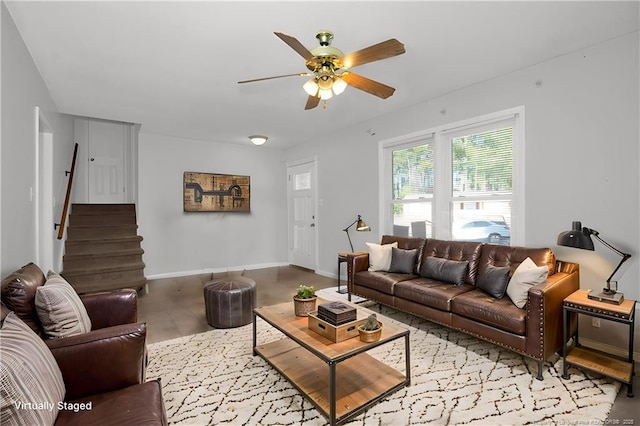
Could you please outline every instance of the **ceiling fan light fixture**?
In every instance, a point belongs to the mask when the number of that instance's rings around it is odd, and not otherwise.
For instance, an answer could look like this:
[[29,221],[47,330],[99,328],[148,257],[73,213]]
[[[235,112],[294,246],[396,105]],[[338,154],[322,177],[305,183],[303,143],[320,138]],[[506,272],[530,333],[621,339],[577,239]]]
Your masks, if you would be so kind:
[[333,83],[332,88],[335,95],[339,95],[344,92],[347,86],[347,83],[340,77],[336,75],[333,79]]
[[251,135],[253,136],[249,136],[249,138],[253,144],[259,146],[265,144],[268,139],[268,137],[263,135]]
[[315,82],[315,78],[313,78],[309,80],[303,85],[303,88],[308,95],[312,96],[316,96],[319,88],[317,83]]
[[319,96],[321,100],[327,100],[332,98],[333,97],[333,93],[331,89],[330,88],[328,89],[320,89],[319,92]]

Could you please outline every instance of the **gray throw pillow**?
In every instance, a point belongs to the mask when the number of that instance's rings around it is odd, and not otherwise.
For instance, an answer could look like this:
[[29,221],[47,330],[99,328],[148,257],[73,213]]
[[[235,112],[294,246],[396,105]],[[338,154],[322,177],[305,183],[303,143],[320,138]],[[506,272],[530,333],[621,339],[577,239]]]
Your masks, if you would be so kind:
[[463,285],[465,276],[467,273],[469,265],[469,261],[459,261],[451,260],[430,256],[428,256],[424,261],[420,273],[422,277],[435,279],[441,281],[458,285]]
[[488,265],[480,271],[476,285],[476,286],[495,298],[499,299],[504,296],[509,282],[509,275],[510,269],[508,266],[502,267],[496,267],[492,265]]
[[393,273],[397,273],[412,274],[414,269],[415,264],[418,251],[417,249],[408,250],[392,247],[392,255],[391,264],[388,272]]

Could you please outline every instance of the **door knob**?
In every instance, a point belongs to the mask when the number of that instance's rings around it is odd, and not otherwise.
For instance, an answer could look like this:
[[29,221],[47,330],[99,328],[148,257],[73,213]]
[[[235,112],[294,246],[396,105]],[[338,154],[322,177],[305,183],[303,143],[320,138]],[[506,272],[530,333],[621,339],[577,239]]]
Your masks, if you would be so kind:
[[94,162],[92,161],[96,160],[94,158],[90,158],[90,161]]
[[315,223],[311,223],[310,226],[311,227],[315,227]]

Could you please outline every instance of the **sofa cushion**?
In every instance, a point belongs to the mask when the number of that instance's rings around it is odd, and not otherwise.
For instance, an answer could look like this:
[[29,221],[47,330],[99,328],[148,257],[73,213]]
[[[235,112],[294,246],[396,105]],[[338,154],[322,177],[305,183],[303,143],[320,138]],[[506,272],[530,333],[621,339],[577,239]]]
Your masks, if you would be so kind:
[[410,274],[414,272],[417,257],[418,253],[418,249],[406,250],[392,247],[392,256],[391,263],[389,269],[389,273],[403,273]]
[[35,305],[35,295],[37,287],[42,286],[45,281],[45,277],[43,273],[37,265],[33,263],[29,263],[9,275],[2,280],[1,287],[1,299],[8,309],[15,312],[18,317],[23,321],[35,332],[39,335],[42,334],[40,322],[36,314]]
[[498,267],[491,265],[486,265],[480,270],[477,282],[476,287],[484,291],[493,297],[499,299],[504,296],[509,280],[510,269],[508,266],[502,267]]
[[496,299],[479,289],[475,289],[457,296],[451,301],[452,308],[452,312],[467,318],[519,335],[525,335],[526,331],[526,311],[518,308],[513,304],[509,298]]
[[0,424],[7,425],[19,424],[34,425],[52,425],[58,413],[58,403],[63,400],[65,393],[65,387],[61,372],[56,361],[42,339],[29,327],[12,312],[7,315],[0,331],[0,372],[1,380],[0,393],[1,397]]
[[[467,273],[465,277],[465,283],[474,285],[478,269],[478,264],[480,257],[483,243],[459,241],[450,241],[434,239],[427,239],[422,255],[422,264],[430,256],[451,260],[460,261],[468,261],[469,265]],[[420,269],[423,268],[421,264]]]
[[[110,392],[94,395],[80,399],[68,401],[67,406],[72,409],[61,410],[56,421],[56,426],[67,425],[88,425],[99,424],[122,425],[128,424],[135,425],[166,425],[167,423],[160,380],[157,379]],[[84,409],[73,410],[74,407],[83,407]],[[91,408],[87,409],[89,402]]]
[[516,306],[521,309],[525,307],[528,297],[528,292],[530,288],[545,281],[548,274],[548,267],[545,265],[538,267],[531,258],[527,257],[517,268],[513,274],[508,284],[506,292],[509,297]]
[[488,264],[495,266],[509,266],[513,272],[528,256],[534,261],[536,265],[541,266],[546,265],[549,271],[548,276],[553,275],[556,271],[556,262],[554,253],[548,248],[531,248],[525,247],[485,244],[482,249],[479,265],[480,269]]
[[37,288],[35,300],[37,315],[41,322],[46,337],[51,338],[57,338],[83,334],[91,331],[91,323],[85,307],[80,298],[72,286],[62,277],[53,271],[49,271],[45,285]]
[[392,253],[391,249],[398,246],[397,242],[382,245],[380,244],[366,242],[369,249],[369,271],[388,271],[391,263],[391,259]]
[[443,311],[451,312],[451,300],[459,295],[474,289],[471,285],[465,284],[458,286],[427,278],[420,277],[410,280],[402,281],[395,284],[394,289],[395,297],[407,300]]
[[469,263],[468,261],[458,261],[439,258],[437,257],[429,256],[424,259],[420,273],[420,277],[428,278],[458,285],[464,284],[465,277],[468,271]]
[[411,274],[400,274],[377,271],[363,271],[355,274],[354,277],[354,283],[358,285],[372,289],[386,294],[393,295],[394,293],[394,286],[398,283],[407,280],[415,279],[418,276]]

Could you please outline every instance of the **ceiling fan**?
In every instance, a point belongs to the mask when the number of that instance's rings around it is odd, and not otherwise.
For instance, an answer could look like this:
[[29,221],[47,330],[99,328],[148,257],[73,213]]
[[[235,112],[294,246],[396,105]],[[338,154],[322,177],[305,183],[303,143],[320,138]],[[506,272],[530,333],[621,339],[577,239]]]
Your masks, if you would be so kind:
[[325,101],[323,108],[326,108],[326,100],[343,92],[348,85],[384,99],[389,98],[396,89],[352,72],[348,69],[356,66],[396,56],[405,53],[404,45],[395,39],[390,39],[354,52],[344,55],[342,51],[332,46],[333,34],[328,31],[321,31],[315,36],[321,46],[309,50],[293,36],[278,32],[273,33],[305,59],[305,64],[310,72],[290,74],[240,81],[237,83],[240,84],[293,76],[308,76],[313,77],[302,86],[309,96],[304,110],[316,108],[321,100]]

